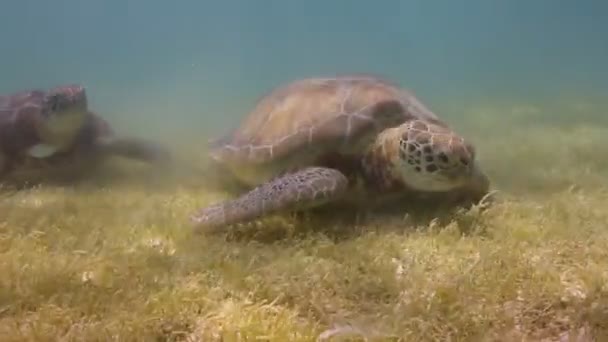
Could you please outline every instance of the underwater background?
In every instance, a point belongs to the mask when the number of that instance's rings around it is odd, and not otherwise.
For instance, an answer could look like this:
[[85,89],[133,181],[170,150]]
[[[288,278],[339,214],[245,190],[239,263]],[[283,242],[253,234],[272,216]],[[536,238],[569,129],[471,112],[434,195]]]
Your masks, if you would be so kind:
[[[40,186],[17,191],[0,188],[0,341],[329,341],[331,336],[360,335],[370,340],[411,341],[608,341],[608,1],[593,0],[463,0],[459,1],[399,0],[197,0],[2,0],[0,8],[0,94],[73,82],[87,86],[90,108],[109,120],[118,133],[156,139],[169,145],[176,154],[177,173],[160,173],[156,167],[109,168],[75,186]],[[475,145],[481,166],[499,192],[496,204],[437,216],[433,210],[400,210],[394,215],[355,215],[333,211],[327,216],[278,215],[218,234],[194,234],[187,220],[196,210],[234,195],[226,186],[213,187],[205,173],[206,141],[228,132],[269,90],[300,78],[350,73],[377,74],[413,91],[419,99]],[[159,182],[158,175],[167,175],[168,183]]]
[[[203,148],[207,139],[219,136],[232,127],[253,107],[255,101],[273,88],[299,78],[351,73],[370,73],[385,77],[411,90],[428,106],[475,142],[483,141],[483,134],[505,134],[525,126],[527,122],[554,124],[559,121],[572,125],[605,122],[606,114],[602,109],[608,92],[608,19],[608,3],[589,0],[484,1],[480,0],[459,1],[385,0],[377,2],[354,0],[319,1],[224,1],[60,0],[55,1],[5,0],[0,17],[0,37],[3,46],[0,67],[0,92],[6,93],[23,89],[75,82],[86,84],[91,108],[110,120],[117,131],[152,137],[196,151]],[[495,116],[521,115],[527,119],[510,127],[498,122],[479,127],[480,114],[486,121]],[[480,154],[497,156],[500,152],[480,145]]]

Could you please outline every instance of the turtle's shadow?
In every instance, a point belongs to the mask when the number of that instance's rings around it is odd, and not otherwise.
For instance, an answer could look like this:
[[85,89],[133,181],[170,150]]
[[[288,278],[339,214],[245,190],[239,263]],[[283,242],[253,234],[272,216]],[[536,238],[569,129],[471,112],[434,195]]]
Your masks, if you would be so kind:
[[72,163],[64,163],[41,169],[29,170],[18,170],[4,176],[0,181],[0,188],[5,191],[22,191],[43,187],[82,188],[97,188],[97,189],[127,185],[132,186],[142,186],[146,188],[168,188],[173,187],[178,183],[174,180],[182,175],[176,173],[181,171],[179,164],[169,164],[162,167],[141,161],[112,156],[105,158],[93,158]]
[[381,233],[388,233],[392,232],[401,234],[415,231],[420,232],[431,228],[436,231],[442,229],[451,223],[455,223],[462,235],[479,234],[478,218],[483,211],[489,207],[489,202],[467,202],[457,203],[443,202],[433,198],[425,200],[418,200],[414,202],[399,201],[387,206],[372,208],[362,211],[345,205],[335,204],[317,208],[304,212],[296,212],[289,215],[277,215],[248,224],[232,227],[225,233],[225,240],[235,242],[248,242],[269,243],[292,241],[294,243],[314,236],[321,237],[337,242],[353,239],[372,232]]

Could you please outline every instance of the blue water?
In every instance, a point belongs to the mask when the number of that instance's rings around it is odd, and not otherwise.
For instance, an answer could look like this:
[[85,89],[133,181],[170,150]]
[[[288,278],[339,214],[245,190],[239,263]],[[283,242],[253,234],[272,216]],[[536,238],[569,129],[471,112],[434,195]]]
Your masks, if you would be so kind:
[[0,71],[0,91],[4,92],[68,82],[80,82],[88,87],[91,106],[118,126],[144,132],[158,132],[170,128],[196,139],[203,139],[197,132],[215,132],[236,122],[259,96],[273,87],[296,78],[354,72],[374,73],[386,76],[413,90],[432,108],[448,111],[451,103],[472,103],[493,98],[524,102],[532,98],[553,99],[565,94],[602,97],[608,95],[608,2],[596,0],[464,0],[460,1],[396,0],[309,0],[303,1],[275,0],[169,1],[147,0],[4,0],[0,17],[0,38],[3,43]]

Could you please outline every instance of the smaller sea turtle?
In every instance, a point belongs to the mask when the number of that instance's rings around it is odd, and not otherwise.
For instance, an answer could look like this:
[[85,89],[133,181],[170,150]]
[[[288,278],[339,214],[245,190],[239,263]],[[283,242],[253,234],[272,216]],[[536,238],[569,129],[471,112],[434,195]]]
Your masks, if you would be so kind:
[[210,144],[210,155],[216,163],[249,187],[250,191],[233,200],[223,201],[198,210],[191,218],[195,231],[216,230],[232,224],[249,221],[264,215],[291,210],[301,210],[343,200],[363,204],[403,197],[414,199],[416,195],[429,194],[478,201],[489,191],[489,179],[481,170],[476,160],[474,147],[419,101],[411,92],[378,77],[364,75],[301,79],[275,89],[260,100],[238,129]]
[[153,142],[129,137],[116,137],[107,121],[88,109],[86,90],[82,85],[63,85],[46,90],[37,89],[27,90],[0,96],[0,177],[0,182],[7,176],[31,173],[37,174],[59,169],[74,169],[92,161],[99,161],[103,156],[118,155],[150,162],[164,163],[169,160],[169,152],[163,147]]

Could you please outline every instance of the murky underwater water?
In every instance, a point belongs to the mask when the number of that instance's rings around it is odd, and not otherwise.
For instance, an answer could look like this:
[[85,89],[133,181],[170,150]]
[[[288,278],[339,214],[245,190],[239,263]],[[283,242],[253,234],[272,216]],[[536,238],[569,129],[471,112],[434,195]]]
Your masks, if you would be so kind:
[[[560,315],[572,309],[569,324],[607,321],[598,312],[605,308],[606,256],[605,210],[608,157],[608,3],[594,0],[428,1],[421,0],[193,1],[5,0],[0,11],[0,92],[4,93],[76,82],[87,86],[90,108],[107,119],[119,134],[150,138],[168,145],[179,156],[180,168],[161,188],[154,168],[117,163],[78,187],[46,187],[18,193],[0,190],[0,334],[4,339],[63,336],[80,340],[143,339],[143,335],[161,339],[199,332],[227,331],[284,340],[299,333],[304,341],[331,331],[346,317],[365,327],[422,338],[463,339],[489,331],[503,337],[501,328],[516,321],[517,329],[534,331],[544,321],[567,325]],[[274,231],[323,231],[277,244],[193,237],[185,223],[196,207],[224,198],[226,189],[212,189],[204,172],[205,144],[233,128],[262,96],[274,88],[300,78],[350,73],[378,74],[413,91],[432,110],[475,144],[481,164],[498,190],[512,200],[483,216],[465,214],[443,232],[394,233],[407,225],[397,218],[379,235],[375,225],[360,227],[365,233],[335,241],[323,234],[333,226],[323,220],[294,227],[288,218],[271,221],[256,233],[275,243]],[[463,226],[482,230],[474,234],[458,231]]]
[[[603,140],[606,118],[608,43],[603,35],[608,29],[604,16],[608,6],[592,1],[577,2],[555,1],[492,3],[474,0],[463,4],[392,0],[373,5],[365,1],[287,3],[273,0],[260,5],[240,0],[219,3],[187,1],[178,5],[137,1],[86,1],[64,0],[53,3],[31,0],[7,3],[0,22],[0,37],[6,47],[0,67],[0,91],[4,93],[31,88],[47,88],[53,85],[76,82],[86,85],[91,108],[108,119],[118,132],[156,139],[178,151],[192,153],[192,159],[204,159],[207,139],[219,137],[239,122],[261,96],[278,86],[299,78],[354,73],[368,73],[383,76],[415,92],[424,103],[477,144],[482,162],[503,189],[545,189],[562,188],[571,182],[603,182],[605,145]],[[592,177],[565,176],[568,172],[585,172]]]

